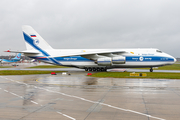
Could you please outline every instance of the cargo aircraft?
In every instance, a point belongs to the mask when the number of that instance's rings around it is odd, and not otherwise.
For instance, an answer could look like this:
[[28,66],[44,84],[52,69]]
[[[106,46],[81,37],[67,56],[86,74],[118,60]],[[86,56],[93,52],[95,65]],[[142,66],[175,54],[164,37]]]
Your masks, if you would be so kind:
[[[35,30],[30,26],[24,25],[23,27],[22,25],[23,34],[26,46],[27,49],[23,51],[20,51],[21,54],[22,53],[26,56],[30,57],[30,58],[39,60],[48,63],[52,64],[57,65],[72,67],[76,67],[81,69],[85,69],[85,71],[106,71],[107,69],[116,68],[150,68],[150,72],[153,72],[153,67],[157,67],[166,65],[170,65],[176,62],[176,59],[170,55],[161,51],[158,49],[151,48],[141,49],[87,49],[53,49]],[[18,51],[7,51],[10,52],[18,52]]]
[[14,58],[10,59],[0,59],[1,64],[6,63],[12,63],[20,61],[21,55],[21,53],[18,53]]

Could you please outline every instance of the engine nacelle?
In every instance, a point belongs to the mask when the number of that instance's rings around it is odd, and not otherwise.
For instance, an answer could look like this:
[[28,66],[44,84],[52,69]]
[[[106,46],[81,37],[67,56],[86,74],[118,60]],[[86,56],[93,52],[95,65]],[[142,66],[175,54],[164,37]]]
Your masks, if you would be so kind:
[[113,57],[112,59],[112,63],[115,64],[125,64],[126,60],[126,58],[122,56],[117,56],[119,57]]
[[97,59],[97,64],[101,66],[111,66],[112,64],[112,59],[108,57],[103,57],[105,58],[101,58]]

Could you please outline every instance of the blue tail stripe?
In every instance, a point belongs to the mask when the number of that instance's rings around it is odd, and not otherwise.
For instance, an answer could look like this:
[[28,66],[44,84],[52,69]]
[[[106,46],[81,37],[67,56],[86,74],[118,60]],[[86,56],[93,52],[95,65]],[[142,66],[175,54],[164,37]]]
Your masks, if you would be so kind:
[[62,65],[54,59],[53,58],[49,58],[50,60],[59,65]]
[[49,54],[34,44],[34,40],[25,33],[23,32],[24,37],[25,41],[31,45],[33,47],[39,51],[44,55],[47,56],[51,56]]
[[[23,31],[24,38],[27,43],[28,43],[37,50],[41,52],[43,55],[47,57],[50,56],[47,52],[43,50],[34,44],[34,40],[25,33]],[[50,60],[56,64],[61,65],[61,64],[54,59],[53,58],[49,58],[49,60]]]

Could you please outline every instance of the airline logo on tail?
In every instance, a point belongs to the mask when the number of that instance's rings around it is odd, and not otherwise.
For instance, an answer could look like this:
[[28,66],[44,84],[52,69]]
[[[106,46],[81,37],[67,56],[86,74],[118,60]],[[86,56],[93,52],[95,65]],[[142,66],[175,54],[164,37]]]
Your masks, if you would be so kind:
[[16,55],[17,56],[11,59],[19,60],[21,57],[21,53],[19,53]]
[[[34,39],[34,44],[38,45],[39,44],[39,40],[38,39]],[[33,34],[29,36],[31,36],[31,38],[36,38],[36,36],[37,35]]]
[[39,44],[39,40],[37,39],[35,39],[34,42],[34,44],[38,45]]

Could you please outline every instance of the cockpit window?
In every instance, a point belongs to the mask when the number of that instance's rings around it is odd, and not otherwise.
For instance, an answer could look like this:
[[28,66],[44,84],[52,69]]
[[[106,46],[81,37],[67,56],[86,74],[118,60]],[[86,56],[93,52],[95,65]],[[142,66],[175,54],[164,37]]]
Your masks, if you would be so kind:
[[155,51],[161,53],[163,52],[159,50],[158,50]]

